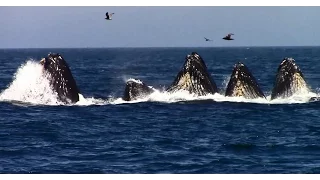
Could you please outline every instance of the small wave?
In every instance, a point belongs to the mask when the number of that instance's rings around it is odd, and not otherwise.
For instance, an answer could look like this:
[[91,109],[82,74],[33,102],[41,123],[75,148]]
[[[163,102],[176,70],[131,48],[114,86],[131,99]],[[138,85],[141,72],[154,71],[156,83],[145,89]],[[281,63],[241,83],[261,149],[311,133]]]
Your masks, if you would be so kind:
[[247,143],[236,143],[234,144],[223,144],[223,148],[224,146],[227,150],[228,149],[235,151],[250,151],[257,147],[255,144]]

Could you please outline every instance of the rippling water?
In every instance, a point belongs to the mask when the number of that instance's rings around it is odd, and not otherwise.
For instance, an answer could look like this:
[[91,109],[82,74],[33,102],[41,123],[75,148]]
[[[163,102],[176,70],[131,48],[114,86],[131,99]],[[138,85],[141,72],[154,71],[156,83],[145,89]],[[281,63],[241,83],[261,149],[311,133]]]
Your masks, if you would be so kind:
[[[320,84],[320,47],[240,47],[238,48],[121,48],[99,49],[0,49],[0,173],[7,173],[320,173],[320,111],[320,102],[308,102],[309,97],[318,95]],[[284,57],[293,57],[303,73],[311,91],[297,96],[273,101],[261,99],[247,100],[240,98],[227,98],[223,95],[234,65],[238,61],[245,63],[256,78],[263,91],[269,99],[278,66]],[[185,93],[167,94],[161,91],[171,84],[184,62],[184,57],[194,51],[198,52],[204,59],[213,78],[220,90],[219,94],[202,97],[195,97]],[[81,92],[81,101],[74,105],[63,105],[49,88],[47,80],[42,76],[40,66],[36,63],[50,52],[60,53],[68,63]],[[159,90],[148,97],[128,103],[121,100],[124,91],[125,81],[130,78],[139,79]]]

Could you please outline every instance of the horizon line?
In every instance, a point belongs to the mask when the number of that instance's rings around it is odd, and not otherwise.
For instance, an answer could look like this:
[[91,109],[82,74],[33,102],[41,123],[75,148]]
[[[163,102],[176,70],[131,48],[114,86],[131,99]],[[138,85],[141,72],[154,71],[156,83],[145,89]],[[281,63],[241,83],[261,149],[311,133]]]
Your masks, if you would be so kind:
[[126,48],[130,49],[135,48],[246,48],[265,47],[320,47],[320,45],[264,45],[250,46],[246,46],[241,45],[237,46],[165,46],[153,46],[149,47],[145,46],[139,46],[135,47],[131,46],[125,47],[118,46],[120,47],[17,47],[13,48],[11,47],[5,48],[1,47],[0,49],[107,49]]

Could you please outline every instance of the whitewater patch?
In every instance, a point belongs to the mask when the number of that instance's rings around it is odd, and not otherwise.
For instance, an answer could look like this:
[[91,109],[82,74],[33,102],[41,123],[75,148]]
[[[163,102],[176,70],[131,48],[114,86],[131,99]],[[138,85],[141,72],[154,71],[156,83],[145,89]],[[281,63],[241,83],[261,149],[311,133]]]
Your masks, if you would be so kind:
[[[172,93],[167,93],[164,89],[160,90],[152,88],[155,90],[152,94],[136,100],[130,101],[125,101],[120,97],[109,97],[106,99],[101,99],[93,97],[85,97],[81,94],[79,94],[80,100],[74,104],[67,104],[67,105],[59,100],[56,92],[54,92],[50,86],[49,76],[44,72],[42,67],[36,60],[28,60],[19,67],[14,75],[11,83],[0,94],[0,101],[13,102],[18,102],[35,105],[50,105],[57,106],[61,105],[68,106],[81,106],[102,105],[113,104],[111,105],[126,104],[130,104],[146,102],[174,103],[184,101],[188,101],[211,100],[217,102],[255,103],[262,104],[285,104],[304,103],[308,103],[311,97],[320,97],[317,93],[313,93],[307,88],[306,88],[290,97],[282,99],[278,99],[270,100],[271,95],[268,95],[266,99],[262,98],[252,99],[246,99],[242,97],[225,97],[224,95],[217,93],[204,96],[198,96],[194,94],[190,94],[189,92],[182,90]],[[126,81],[133,79],[129,78],[128,77]],[[223,81],[225,86],[227,81]]]

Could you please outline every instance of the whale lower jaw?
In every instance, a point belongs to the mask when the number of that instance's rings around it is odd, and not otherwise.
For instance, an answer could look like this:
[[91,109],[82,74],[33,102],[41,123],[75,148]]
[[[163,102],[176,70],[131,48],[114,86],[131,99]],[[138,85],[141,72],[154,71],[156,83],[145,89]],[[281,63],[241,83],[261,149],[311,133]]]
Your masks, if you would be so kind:
[[129,79],[126,83],[126,85],[123,97],[122,98],[123,100],[128,101],[136,100],[140,98],[143,98],[149,95],[154,92],[154,89],[148,86],[143,82],[141,80],[133,79]]
[[176,83],[167,89],[166,91],[170,93],[174,93],[180,91],[187,91],[191,94],[195,94],[199,96],[203,96],[209,94],[214,94],[216,91],[211,88],[210,86],[204,84],[198,83],[202,81],[197,79],[196,79],[194,75],[188,72],[185,74],[181,75],[177,83]]
[[278,69],[274,85],[271,96],[271,101],[272,99],[281,98],[286,98],[291,96],[297,93],[309,91],[308,90],[307,84],[300,69],[296,64],[294,59],[290,58],[284,58],[284,59],[279,66]]
[[215,83],[211,78],[208,72],[206,65],[200,55],[194,52],[190,55],[186,55],[186,59],[182,69],[180,70],[172,84],[167,88],[167,92],[171,93],[183,90],[196,95],[201,96],[209,94],[213,94],[217,92],[217,87]]
[[65,103],[75,103],[79,101],[79,93],[80,93],[75,80],[74,79],[67,63],[64,59],[60,54],[50,53],[47,57],[42,59],[39,63],[44,67],[45,73],[49,75],[48,76],[52,89],[57,93],[59,100]]
[[265,96],[259,86],[256,80],[249,70],[243,63],[240,62],[236,64],[235,63],[233,71],[230,78],[226,91],[225,96],[234,97],[243,97],[249,99],[261,98],[265,98]]

